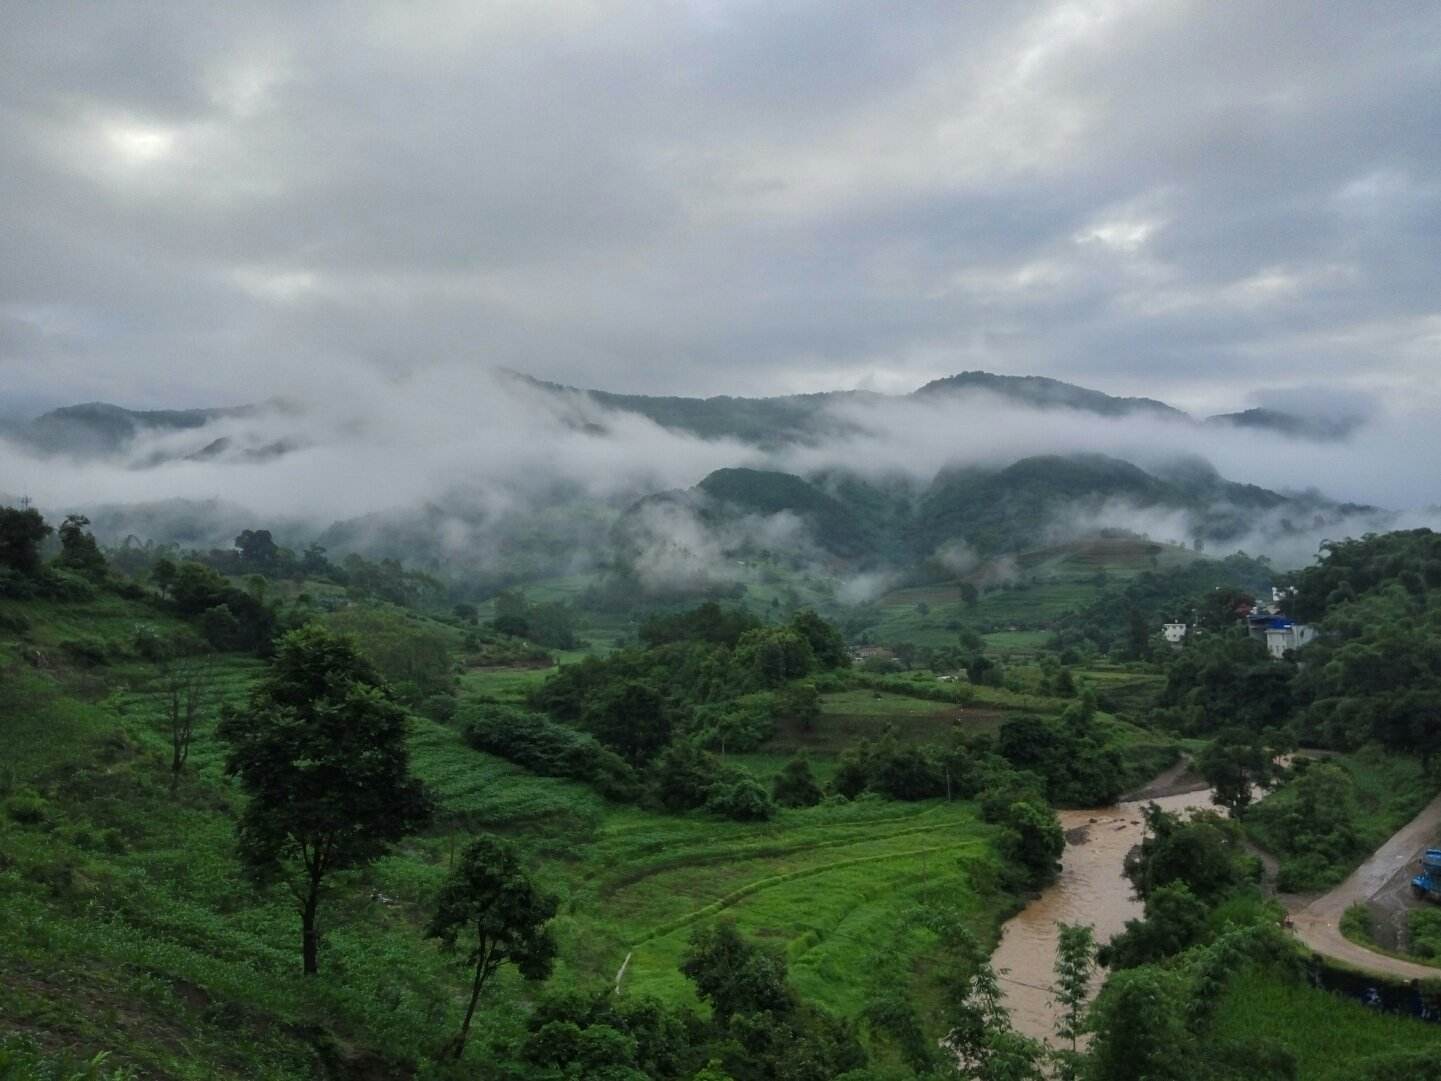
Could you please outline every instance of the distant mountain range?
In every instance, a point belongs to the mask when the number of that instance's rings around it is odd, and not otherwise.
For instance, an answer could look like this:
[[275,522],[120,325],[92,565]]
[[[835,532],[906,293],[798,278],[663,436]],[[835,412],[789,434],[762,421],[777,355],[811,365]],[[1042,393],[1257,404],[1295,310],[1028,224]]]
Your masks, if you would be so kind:
[[1186,460],[1160,473],[1148,472],[1128,462],[1098,454],[1032,456],[1001,468],[967,467],[944,470],[927,483],[896,476],[881,483],[834,471],[807,478],[768,470],[729,468],[713,472],[691,490],[653,495],[631,507],[622,531],[637,532],[647,511],[661,504],[683,508],[720,533],[734,536],[746,520],[788,514],[806,525],[810,537],[829,557],[868,564],[910,565],[930,558],[959,541],[980,556],[1014,552],[1104,528],[1134,525],[1141,518],[1174,516],[1185,522],[1185,540],[1224,544],[1262,532],[1277,535],[1309,533],[1359,517],[1385,516],[1379,508],[1334,502],[1315,494],[1289,495],[1226,480],[1202,460]]
[[[392,509],[329,526],[290,522],[294,543],[317,539],[337,551],[355,550],[441,566],[459,560],[505,580],[555,573],[584,553],[589,558],[673,559],[688,520],[709,536],[706,546],[728,553],[749,547],[807,548],[816,558],[852,567],[916,567],[959,547],[987,558],[1105,529],[1160,530],[1172,539],[1218,545],[1384,528],[1387,511],[1333,502],[1316,493],[1286,494],[1228,480],[1202,459],[1178,458],[1162,468],[1086,452],[946,467],[933,476],[883,476],[835,465],[801,475],[753,466],[758,455],[748,452],[685,491],[624,494],[599,501],[568,480],[516,477],[515,511],[499,518],[461,492],[437,505]],[[853,391],[761,398],[681,398],[585,391],[506,372],[516,393],[538,399],[567,425],[602,436],[617,412],[641,415],[666,428],[711,440],[731,440],[763,452],[814,445],[863,432],[867,412],[845,406],[983,396],[1032,409],[1226,429],[1240,437],[1263,431],[1308,440],[1344,440],[1356,425],[1260,408],[1198,420],[1161,401],[1110,395],[1049,378],[1006,376],[976,371],[938,379],[903,397]],[[280,459],[314,440],[302,408],[274,402],[236,408],[136,411],[96,402],[59,409],[0,433],[36,453],[84,461],[110,457],[140,471],[174,461],[228,463]],[[93,508],[97,530],[111,539],[134,537],[195,544],[226,535],[246,521],[244,509],[227,503],[170,500]]]
[[[505,374],[522,385],[560,397],[580,395],[607,409],[642,415],[665,427],[709,439],[728,438],[767,449],[856,433],[859,425],[828,407],[894,399],[890,396],[864,391],[841,391],[759,398],[721,396],[708,398],[659,397],[574,388],[515,373]],[[1144,417],[1246,431],[1267,431],[1294,438],[1322,441],[1344,440],[1357,428],[1360,420],[1308,417],[1271,409],[1252,409],[1199,420],[1165,403],[1150,398],[1119,397],[1050,378],[969,371],[933,381],[901,398],[919,400],[986,394],[1039,410],[1067,410],[1108,417]],[[141,436],[200,430],[218,421],[252,418],[268,411],[288,411],[282,403],[223,408],[141,411],[96,402],[55,409],[26,424],[12,425],[4,434],[42,454],[91,459],[124,453]],[[184,452],[184,458],[254,460],[282,455],[302,444],[300,439],[270,440],[262,445],[238,446],[223,436]],[[164,464],[163,456],[137,465]],[[593,417],[575,422],[594,427]]]
[[[581,394],[607,408],[644,415],[662,426],[710,439],[733,438],[768,449],[793,443],[807,443],[856,431],[854,423],[837,417],[828,406],[883,401],[895,397],[866,391],[839,391],[761,398],[730,397],[692,398],[630,395],[576,388],[509,373],[527,386],[560,394]],[[1340,421],[1307,417],[1277,410],[1255,409],[1197,420],[1192,415],[1160,401],[1142,397],[1120,397],[1047,377],[1002,375],[970,370],[928,383],[902,398],[921,400],[986,393],[1034,409],[1075,411],[1107,417],[1148,417],[1177,422],[1270,431],[1290,437],[1322,441],[1345,439],[1360,423],[1359,419]]]

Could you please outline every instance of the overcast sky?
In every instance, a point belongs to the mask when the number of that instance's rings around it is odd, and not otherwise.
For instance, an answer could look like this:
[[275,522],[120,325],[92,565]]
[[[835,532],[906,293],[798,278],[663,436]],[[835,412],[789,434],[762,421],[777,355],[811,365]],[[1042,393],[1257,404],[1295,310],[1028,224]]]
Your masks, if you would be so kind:
[[326,388],[361,369],[399,375],[438,362],[511,367],[573,384],[656,394],[772,393],[862,386],[891,392],[963,369],[1042,374],[1212,412],[1252,404],[1269,390],[1359,390],[1399,407],[1436,400],[1441,374],[1441,3],[1194,2],[957,3],[502,0],[374,5],[12,2],[5,4],[0,57],[0,409],[14,413],[90,398],[137,406],[224,404]]

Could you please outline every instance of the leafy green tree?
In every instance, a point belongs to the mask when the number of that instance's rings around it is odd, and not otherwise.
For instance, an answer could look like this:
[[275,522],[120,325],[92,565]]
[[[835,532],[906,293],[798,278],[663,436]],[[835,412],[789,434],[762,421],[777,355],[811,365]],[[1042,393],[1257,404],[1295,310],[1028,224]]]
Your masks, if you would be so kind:
[[774,814],[774,805],[764,787],[750,773],[733,768],[713,784],[708,791],[705,805],[706,811],[738,821],[767,821]]
[[718,780],[718,768],[714,759],[690,740],[682,739],[674,742],[658,755],[650,769],[651,782],[658,799],[666,809],[674,811],[691,810],[705,805],[711,788]]
[[1090,926],[1058,924],[1059,931],[1055,969],[1056,981],[1054,989],[1055,1003],[1059,1008],[1057,1035],[1070,1043],[1069,1049],[1057,1059],[1057,1076],[1064,1081],[1074,1081],[1081,1076],[1081,1056],[1079,1052],[1079,1038],[1085,1032],[1086,1011],[1095,964],[1096,946]]
[[659,752],[670,740],[671,725],[668,707],[660,694],[650,685],[635,681],[627,681],[619,685],[609,687],[586,708],[582,725],[602,743],[616,751],[634,766],[642,766]]
[[824,669],[848,667],[851,661],[845,641],[837,627],[819,616],[812,609],[803,609],[791,619],[791,627],[807,641],[818,665]]
[[816,668],[816,659],[809,641],[795,629],[766,627],[748,631],[738,641],[735,651],[735,660],[738,670],[746,674],[753,686],[761,688],[778,688],[792,681],[809,675]]
[[461,949],[473,974],[470,996],[461,1026],[448,1049],[456,1060],[462,1057],[477,1004],[487,981],[502,965],[511,964],[529,981],[545,980],[551,973],[558,946],[548,925],[558,909],[557,900],[539,890],[526,872],[514,847],[497,837],[481,835],[469,844],[442,885],[426,936],[437,939],[448,953]]
[[1151,967],[1143,967],[1116,973],[1108,981],[1093,1010],[1094,1041],[1091,1050],[1091,1076],[1097,1081],[1188,1081],[1195,1076],[1196,1063],[1192,1054],[1193,1040],[1185,1025],[1185,994],[1178,975]]
[[1033,801],[1017,801],[1011,805],[1005,818],[1006,832],[1002,844],[1008,856],[1022,871],[1026,885],[1032,888],[1039,888],[1053,881],[1059,873],[1061,856],[1065,845],[1064,834],[1054,813],[1047,805]]
[[961,916],[953,910],[945,909],[928,913],[927,921],[936,933],[943,951],[942,981],[947,1021],[951,1025],[941,1044],[954,1056],[962,1076],[988,1081],[1043,1081],[1045,1057],[1044,1045],[1015,1031],[1003,1005],[998,976]]
[[1202,752],[1197,761],[1199,771],[1213,789],[1212,802],[1226,808],[1231,817],[1240,818],[1252,801],[1253,787],[1268,785],[1273,777],[1271,754],[1256,735],[1245,730],[1231,729],[1222,733]]
[[1146,835],[1141,845],[1126,857],[1125,872],[1140,899],[1145,900],[1157,889],[1173,882],[1185,882],[1194,896],[1207,903],[1213,902],[1248,879],[1254,864],[1244,851],[1239,826],[1212,812],[1198,812],[1185,821],[1152,803],[1145,809]]
[[962,582],[959,586],[959,592],[963,605],[968,609],[972,609],[976,608],[979,602],[979,590],[973,583],[967,582]]
[[821,714],[820,696],[814,684],[798,682],[786,685],[775,692],[775,708],[778,715],[796,721],[804,732],[812,732]]
[[1184,881],[1174,881],[1156,888],[1146,897],[1143,920],[1128,920],[1123,931],[1100,949],[1099,959],[1102,964],[1114,970],[1155,963],[1177,954],[1202,940],[1206,933],[1209,910],[1204,902],[1197,898]]
[[280,551],[270,531],[265,529],[253,530],[248,529],[243,531],[235,538],[234,545],[239,557],[239,561],[243,569],[262,571],[272,569],[277,561]]
[[808,807],[819,803],[823,797],[823,793],[812,772],[808,759],[803,755],[796,755],[789,760],[772,781],[772,796],[775,803],[787,807]]
[[28,508],[2,507],[0,511],[0,567],[8,568],[18,574],[30,577],[38,574],[41,568],[40,546],[53,531],[36,509]]
[[168,558],[161,558],[151,567],[150,577],[163,597],[169,597],[175,585],[178,569],[176,564]]
[[107,574],[107,563],[93,535],[85,529],[91,521],[83,515],[68,515],[58,530],[61,547],[61,552],[56,563],[63,568],[91,579],[101,579]]
[[243,709],[226,708],[216,733],[229,745],[226,772],[238,778],[248,800],[238,824],[241,861],[257,884],[283,880],[295,897],[301,918],[304,972],[318,972],[318,909],[327,878],[335,872],[366,865],[429,821],[432,807],[428,794],[409,771],[408,717],[352,641],[313,624],[283,636],[268,674],[256,685]]
[[750,943],[740,935],[733,921],[725,920],[694,929],[680,969],[695,985],[698,996],[710,1006],[715,1020],[724,1028],[736,1014],[770,1011],[781,1015],[792,1010],[796,1002],[787,985],[786,963],[778,951]]

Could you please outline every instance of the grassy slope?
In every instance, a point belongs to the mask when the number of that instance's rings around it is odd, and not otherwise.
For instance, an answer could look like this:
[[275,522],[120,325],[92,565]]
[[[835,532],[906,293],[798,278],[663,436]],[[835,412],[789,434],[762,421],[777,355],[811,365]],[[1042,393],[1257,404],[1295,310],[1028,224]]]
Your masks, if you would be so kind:
[[1255,971],[1235,976],[1224,995],[1216,1019],[1218,1035],[1229,1040],[1265,1038],[1278,1041],[1298,1056],[1298,1077],[1313,1081],[1347,1081],[1359,1060],[1393,1052],[1435,1050],[1437,1033],[1435,1025],[1411,1019],[1379,1014],[1351,1000],[1318,989],[1291,983]]
[[[986,640],[999,651],[1026,654],[1037,652],[1047,637],[1045,630],[1055,619],[1094,600],[1103,587],[1097,575],[1113,583],[1152,569],[1166,569],[1198,558],[1186,549],[1123,538],[1090,540],[1034,550],[1002,565],[985,564],[968,577],[983,590],[975,607],[963,606],[958,592],[962,579],[895,591],[879,599],[885,617],[871,635],[874,641],[889,643],[908,641],[919,645],[940,646],[955,643],[955,624],[995,628]],[[916,607],[921,603],[929,609],[924,614]]]
[[[5,718],[8,754],[0,785],[7,807],[41,801],[42,820],[26,823],[0,814],[0,951],[7,959],[7,979],[0,988],[0,1030],[35,1032],[53,1047],[112,1051],[153,1077],[312,1077],[317,1055],[378,1047],[399,1058],[433,1050],[456,1022],[463,977],[421,937],[429,901],[453,853],[473,830],[492,829],[517,838],[535,854],[545,883],[562,897],[560,985],[608,982],[629,952],[628,990],[690,1000],[690,989],[674,969],[691,925],[720,911],[735,916],[744,930],[785,946],[800,991],[839,1012],[855,1012],[878,981],[910,981],[923,1003],[933,998],[924,981],[931,939],[912,916],[918,899],[934,895],[961,907],[982,939],[994,937],[1007,897],[973,892],[961,861],[995,862],[991,831],[966,804],[897,804],[879,800],[783,813],[775,822],[751,825],[610,806],[583,785],[539,777],[466,746],[454,729],[419,720],[413,740],[414,766],[439,795],[443,813],[435,829],[363,873],[339,882],[325,915],[321,976],[307,981],[298,974],[298,928],[292,905],[280,891],[259,895],[241,879],[233,854],[234,791],[221,775],[222,752],[206,719],[178,796],[167,793],[166,743],[147,665],[125,654],[138,622],[174,631],[179,624],[144,606],[109,598],[78,605],[6,604],[33,624],[26,640],[0,634],[0,715]],[[480,1033],[517,1024],[526,988],[507,975],[488,1001]],[[517,699],[544,671],[469,673],[465,688]],[[85,671],[63,661],[58,642],[82,634],[108,643],[112,663]],[[215,662],[223,698],[237,701],[261,669],[253,659],[230,656]],[[782,756],[743,756],[752,766],[778,768]]]

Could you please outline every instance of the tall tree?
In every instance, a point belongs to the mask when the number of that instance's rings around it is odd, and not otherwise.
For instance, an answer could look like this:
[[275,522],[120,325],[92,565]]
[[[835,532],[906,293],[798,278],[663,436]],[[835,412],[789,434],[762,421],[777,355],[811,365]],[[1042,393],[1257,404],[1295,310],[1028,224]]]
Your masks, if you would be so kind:
[[664,698],[652,686],[636,681],[626,681],[605,691],[586,709],[583,720],[584,727],[601,742],[626,758],[632,765],[642,766],[669,742],[671,731],[669,713]]
[[1213,788],[1212,801],[1216,804],[1225,807],[1232,818],[1240,818],[1252,801],[1254,787],[1270,784],[1273,772],[1271,754],[1255,734],[1243,729],[1228,729],[1220,734],[1200,755],[1198,761],[1199,772]]
[[254,689],[244,709],[226,709],[217,732],[230,746],[225,769],[239,780],[249,799],[238,825],[241,859],[252,878],[260,885],[281,879],[294,894],[301,918],[303,966],[307,975],[318,971],[318,908],[327,879],[333,872],[366,865],[428,822],[432,803],[420,782],[409,774],[408,718],[353,641],[313,624],[282,637],[268,675]]
[[1086,1010],[1095,963],[1096,947],[1092,930],[1089,926],[1060,924],[1055,968],[1056,980],[1054,990],[1055,1002],[1060,1008],[1056,1034],[1070,1043],[1069,1049],[1057,1055],[1057,1076],[1064,1081],[1074,1081],[1081,1076],[1081,1058],[1079,1050],[1079,1037],[1084,1032]]
[[94,536],[85,529],[91,521],[83,515],[68,515],[57,532],[61,543],[61,553],[57,561],[60,566],[89,578],[103,578],[107,571],[107,565]]
[[172,795],[177,790],[180,776],[187,762],[197,723],[212,694],[212,677],[208,666],[199,658],[175,655],[173,650],[165,650],[156,664],[163,705],[171,737],[172,751],[170,787]]
[[548,924],[557,911],[557,900],[539,890],[525,871],[514,847],[497,837],[481,835],[468,846],[442,886],[427,936],[438,939],[445,950],[456,951],[463,939],[466,963],[473,968],[471,994],[461,1027],[447,1050],[456,1060],[462,1056],[479,998],[489,977],[505,964],[513,964],[527,980],[545,980],[551,973],[558,948]]
[[41,567],[40,545],[53,531],[36,509],[27,508],[0,507],[0,565],[23,575],[32,576],[38,573]]

